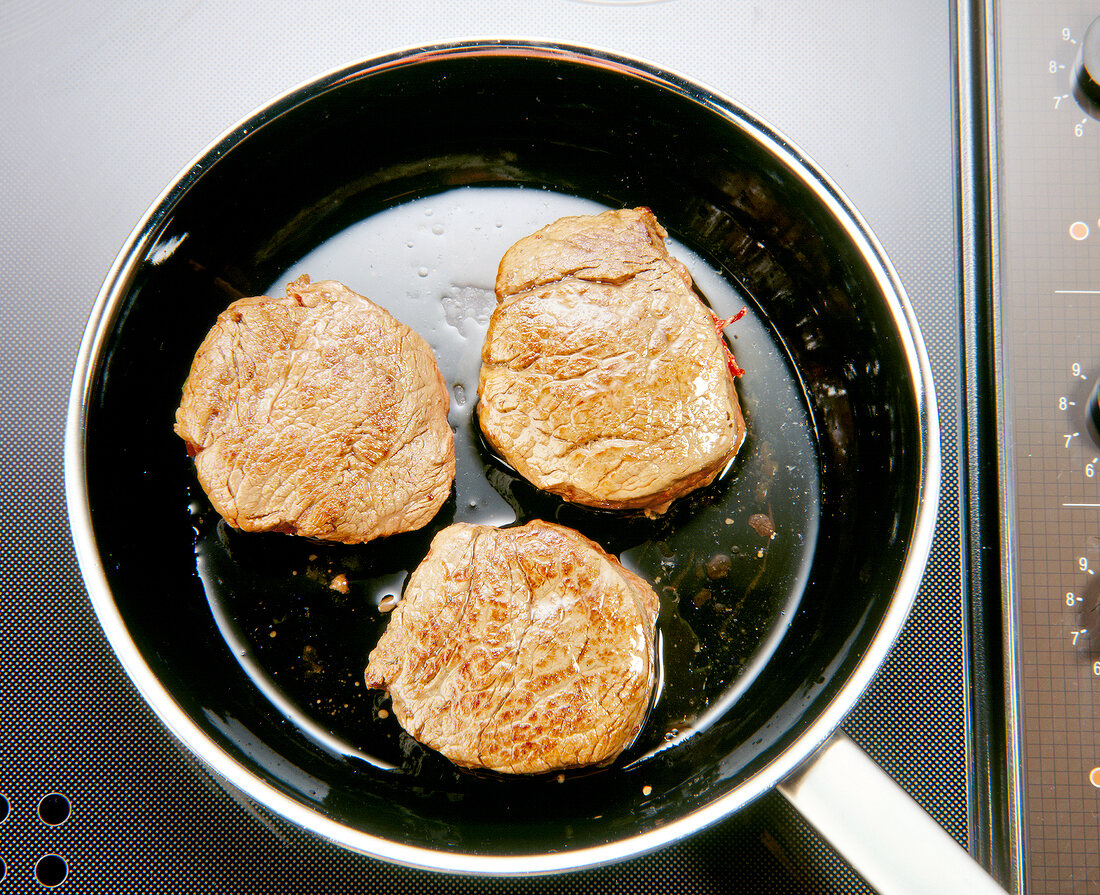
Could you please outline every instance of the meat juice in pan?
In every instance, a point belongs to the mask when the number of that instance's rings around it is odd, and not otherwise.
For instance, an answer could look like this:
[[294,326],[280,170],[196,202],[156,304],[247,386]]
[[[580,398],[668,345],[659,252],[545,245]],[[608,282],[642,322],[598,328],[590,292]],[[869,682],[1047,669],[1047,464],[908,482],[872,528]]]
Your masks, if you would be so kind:
[[495,300],[493,289],[499,259],[514,241],[565,215],[598,213],[607,207],[585,199],[533,188],[466,187],[399,205],[355,224],[309,253],[265,290],[274,296],[299,275],[338,280],[384,307],[431,343],[450,390],[450,421],[455,433],[457,471],[453,493],[428,528],[357,546],[320,543],[287,535],[243,533],[230,528],[213,513],[196,483],[193,500],[198,571],[219,628],[244,669],[276,709],[326,749],[380,766],[419,772],[427,763],[446,774],[449,762],[414,742],[388,713],[388,696],[364,688],[362,669],[409,574],[422,559],[435,532],[456,521],[505,526],[538,517],[573,527],[599,543],[654,585],[662,601],[658,625],[658,678],[650,714],[637,739],[617,761],[631,762],[672,746],[731,709],[774,651],[805,586],[819,526],[819,485],[816,449],[801,383],[777,335],[731,279],[671,237],[668,248],[690,269],[699,292],[721,318],[749,309],[725,334],[744,373],[737,384],[749,432],[738,456],[713,484],[677,501],[663,517],[589,509],[540,493],[491,454],[480,435],[474,412],[482,343]]

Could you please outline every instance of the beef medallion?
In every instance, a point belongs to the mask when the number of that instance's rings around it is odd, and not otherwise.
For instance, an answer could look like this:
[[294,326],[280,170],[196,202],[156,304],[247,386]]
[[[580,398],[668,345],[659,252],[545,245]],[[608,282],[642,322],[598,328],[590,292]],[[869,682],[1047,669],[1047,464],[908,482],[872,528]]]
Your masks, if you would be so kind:
[[665,246],[666,233],[649,209],[639,208],[564,218],[517,242],[502,258],[496,281],[497,306],[492,316],[482,354],[478,411],[480,425],[490,445],[508,464],[537,487],[579,504],[612,509],[642,509],[651,514],[664,513],[675,499],[710,483],[732,460],[745,438],[745,425],[734,381],[740,372],[720,333],[723,324],[694,292],[691,275]]
[[423,527],[434,517],[450,493],[455,471],[454,437],[447,420],[449,395],[431,348],[424,339],[373,302],[335,281],[311,282],[303,276],[287,286],[284,298],[250,297],[233,302],[219,317],[196,353],[176,414],[175,429],[193,457],[199,480],[216,510],[232,525],[247,531],[282,531],[324,540],[355,543]]
[[656,680],[654,648],[658,598],[651,586],[588,538],[564,526],[537,520],[511,529],[456,523],[437,533],[423,562],[415,569],[381,639],[369,656],[365,677],[368,687],[388,690],[396,718],[409,734],[461,766],[515,774],[530,774],[609,762],[635,739],[646,716]]

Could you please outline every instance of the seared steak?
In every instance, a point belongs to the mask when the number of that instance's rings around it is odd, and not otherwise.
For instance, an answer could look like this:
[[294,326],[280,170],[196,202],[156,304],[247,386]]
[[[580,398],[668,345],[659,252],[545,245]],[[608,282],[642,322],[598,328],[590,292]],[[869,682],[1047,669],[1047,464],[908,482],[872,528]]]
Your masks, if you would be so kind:
[[395,716],[409,734],[459,765],[522,775],[608,762],[632,742],[644,721],[654,683],[654,639],[659,600],[652,588],[592,541],[568,528],[535,520],[521,527],[502,529],[456,522],[436,535],[426,558],[415,570],[382,638],[370,655],[365,675],[367,686],[390,691]]
[[236,301],[220,315],[196,354],[176,413],[175,430],[187,443],[200,481],[215,508],[229,523],[246,531],[284,531],[320,539],[356,543],[425,526],[448,498],[455,471],[454,439],[447,420],[448,392],[430,347],[421,337],[366,298],[331,280],[312,284],[306,276],[287,286],[285,298],[253,297]]
[[494,451],[534,485],[574,502],[603,508],[643,508],[652,513],[663,513],[675,498],[709,483],[732,460],[744,439],[745,426],[733,380],[738,371],[720,334],[722,324],[694,293],[688,269],[670,255],[663,240],[667,234],[648,208],[638,208],[559,220],[510,247],[500,263],[496,285],[498,305],[492,316],[482,355],[478,411],[481,428]]

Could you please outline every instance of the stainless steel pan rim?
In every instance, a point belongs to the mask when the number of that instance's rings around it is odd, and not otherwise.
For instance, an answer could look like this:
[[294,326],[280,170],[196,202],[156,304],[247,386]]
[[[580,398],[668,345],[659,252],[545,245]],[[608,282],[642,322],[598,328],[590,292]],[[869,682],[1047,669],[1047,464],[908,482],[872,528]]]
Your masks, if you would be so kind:
[[[71,528],[77,555],[93,607],[113,649],[138,690],[169,730],[215,773],[258,804],[341,846],[406,866],[454,873],[504,876],[554,873],[613,863],[651,851],[684,838],[721,819],[766,792],[802,764],[832,735],[875,676],[905,621],[918,590],[933,538],[940,487],[940,443],[931,369],[909,301],[881,246],[841,191],[792,142],[728,100],[688,78],[659,69],[643,61],[596,48],[504,38],[485,38],[407,49],[331,72],[266,104],[218,138],[174,179],[133,232],[115,261],[94,304],[78,354],[70,398],[65,439],[65,482]],[[407,845],[351,829],[296,802],[239,764],[193,722],[161,683],[142,656],[114,602],[93,534],[87,488],[84,444],[90,386],[100,354],[133,273],[151,248],[157,231],[191,181],[268,118],[337,83],[418,61],[455,56],[545,56],[622,72],[661,84],[740,128],[753,132],[781,161],[800,174],[808,188],[842,225],[889,300],[889,310],[909,367],[919,413],[921,468],[917,513],[911,543],[894,597],[858,667],[816,720],[760,774],[699,810],[650,832],[596,847],[510,856],[464,855]]]

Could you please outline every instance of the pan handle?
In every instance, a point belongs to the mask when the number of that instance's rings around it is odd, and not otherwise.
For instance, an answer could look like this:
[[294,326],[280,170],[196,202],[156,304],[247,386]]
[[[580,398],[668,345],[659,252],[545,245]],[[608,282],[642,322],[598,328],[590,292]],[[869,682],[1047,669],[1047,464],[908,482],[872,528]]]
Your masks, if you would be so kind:
[[838,731],[801,767],[779,784],[778,788],[805,820],[838,850],[867,883],[882,895],[953,895],[981,895],[1005,892],[969,853],[933,819],[848,736]]

